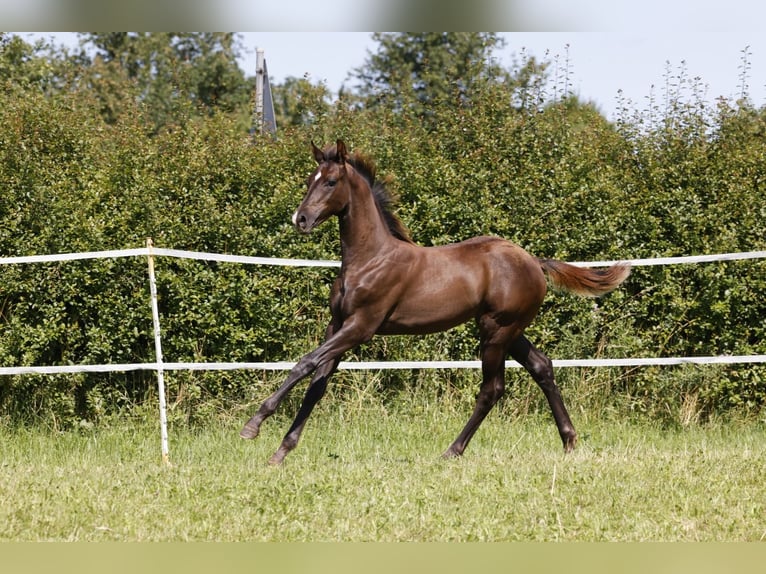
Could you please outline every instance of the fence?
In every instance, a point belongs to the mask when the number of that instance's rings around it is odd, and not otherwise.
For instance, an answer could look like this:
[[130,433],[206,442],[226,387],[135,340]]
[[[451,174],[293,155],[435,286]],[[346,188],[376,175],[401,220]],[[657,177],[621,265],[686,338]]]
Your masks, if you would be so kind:
[[[233,370],[242,369],[265,370],[289,370],[296,363],[286,362],[193,363],[164,362],[162,354],[160,318],[158,308],[154,261],[156,257],[163,257],[242,264],[299,267],[340,267],[340,261],[269,258],[198,252],[153,247],[152,240],[148,240],[145,248],[106,251],[0,258],[0,265],[21,264],[129,257],[147,257],[148,266],[156,359],[154,363],[0,367],[0,375],[93,373],[98,372],[122,372],[142,370],[157,371],[160,418],[162,459],[167,462],[169,458],[164,377],[165,371],[182,370]],[[766,363],[766,355],[726,355],[716,356],[603,359],[552,360],[555,367],[660,366],[687,364],[705,364]],[[397,362],[341,362],[338,368],[346,370],[407,369],[428,369],[481,368],[481,361],[401,361]],[[634,266],[668,265],[758,259],[766,258],[766,250],[736,253],[626,260]],[[611,265],[617,261],[594,261],[572,263],[584,267],[601,267]],[[521,367],[514,361],[506,361],[506,368]]]

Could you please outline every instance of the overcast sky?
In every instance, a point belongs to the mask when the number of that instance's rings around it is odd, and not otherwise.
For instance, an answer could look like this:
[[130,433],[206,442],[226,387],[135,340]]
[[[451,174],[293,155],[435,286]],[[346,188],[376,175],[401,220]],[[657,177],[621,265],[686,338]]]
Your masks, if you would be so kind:
[[[647,31],[503,33],[508,45],[496,56],[508,67],[523,50],[539,59],[553,60],[556,55],[562,63],[568,54],[571,88],[582,100],[594,102],[609,119],[615,119],[619,90],[640,109],[647,107],[650,94],[659,100],[664,93],[666,78],[677,76],[682,69],[689,79],[699,77],[710,103],[720,96],[735,99],[740,95],[743,51],[747,49],[749,68],[747,75],[748,93],[755,106],[766,106],[766,34],[761,30],[731,32],[687,29],[665,30],[656,27]],[[377,48],[370,32],[245,32],[243,55],[239,63],[248,75],[254,75],[256,47],[264,50],[270,76],[275,83],[282,83],[286,77],[308,77],[313,81],[325,81],[334,94],[345,81],[350,87],[349,72],[364,64],[369,52]],[[56,33],[55,42],[77,45],[77,39],[74,33]],[[766,3],[759,2],[753,9],[759,22],[766,22]]]

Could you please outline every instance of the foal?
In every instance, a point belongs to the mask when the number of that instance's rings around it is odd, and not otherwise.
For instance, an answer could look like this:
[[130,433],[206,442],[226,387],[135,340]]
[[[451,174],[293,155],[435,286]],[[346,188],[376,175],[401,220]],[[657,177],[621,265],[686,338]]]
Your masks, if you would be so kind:
[[495,237],[478,237],[447,246],[423,247],[413,243],[401,221],[388,209],[388,195],[382,183],[376,181],[374,164],[362,156],[349,155],[342,140],[323,150],[311,144],[317,167],[307,179],[308,191],[293,217],[294,225],[305,234],[332,216],[339,217],[342,265],[332,288],[330,299],[331,318],[324,343],[300,359],[281,386],[263,402],[256,414],[247,422],[239,434],[248,440],[257,436],[264,420],[273,414],[288,392],[302,379],[314,373],[295,420],[269,463],[278,464],[296,447],[307,418],[326,390],[328,381],[345,352],[371,339],[376,334],[423,334],[443,331],[474,318],[478,325],[483,379],[472,416],[445,453],[445,457],[461,456],[478,427],[504,392],[505,356],[510,355],[528,371],[541,388],[551,408],[565,451],[572,451],[578,438],[554,380],[551,360],[533,346],[523,334],[538,312],[546,292],[546,273],[553,285],[584,296],[598,296],[613,290],[625,280],[631,271],[628,264],[617,264],[602,270],[589,270],[558,261],[535,258],[514,243]]

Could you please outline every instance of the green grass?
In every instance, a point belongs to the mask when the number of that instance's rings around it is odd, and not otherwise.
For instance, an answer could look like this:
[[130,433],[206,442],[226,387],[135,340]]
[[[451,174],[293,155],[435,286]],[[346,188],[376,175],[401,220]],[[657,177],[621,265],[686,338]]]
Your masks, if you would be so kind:
[[241,420],[220,420],[205,427],[189,428],[177,424],[170,428],[171,467],[161,464],[157,422],[133,419],[107,427],[59,433],[49,430],[0,428],[0,540],[157,541],[204,540],[229,541],[677,541],[757,541],[766,539],[766,439],[762,423],[735,423],[665,429],[653,424],[598,420],[587,413],[579,413],[580,446],[575,453],[564,456],[553,423],[545,416],[532,414],[516,419],[502,412],[490,415],[461,460],[442,460],[439,456],[460,429],[469,413],[425,405],[405,413],[379,405],[362,409],[343,403],[321,408],[309,422],[303,441],[280,468],[265,464],[290,422],[283,413],[266,422],[256,441],[242,441],[237,435]]

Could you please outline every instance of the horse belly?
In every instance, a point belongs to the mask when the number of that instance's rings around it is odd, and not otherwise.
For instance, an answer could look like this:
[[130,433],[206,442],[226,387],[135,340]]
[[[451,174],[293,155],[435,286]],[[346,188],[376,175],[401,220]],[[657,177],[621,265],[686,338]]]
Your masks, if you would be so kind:
[[464,281],[451,280],[445,284],[431,283],[428,289],[421,288],[415,293],[404,295],[378,331],[382,334],[424,334],[444,331],[474,318],[482,298]]

